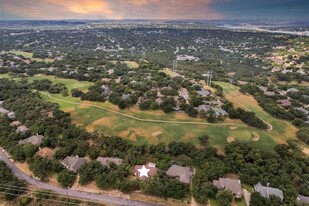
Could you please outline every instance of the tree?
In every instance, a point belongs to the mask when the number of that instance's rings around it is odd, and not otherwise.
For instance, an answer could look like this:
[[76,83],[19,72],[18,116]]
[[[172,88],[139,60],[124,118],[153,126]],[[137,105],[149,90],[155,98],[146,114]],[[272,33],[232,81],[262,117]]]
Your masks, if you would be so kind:
[[67,188],[72,186],[76,179],[76,175],[72,172],[67,170],[68,169],[65,169],[61,171],[58,175],[57,180],[62,186]]
[[217,193],[216,198],[220,206],[231,206],[231,204],[233,200],[233,193],[229,190],[222,190]]
[[80,90],[76,88],[75,88],[71,90],[71,95],[74,97],[81,97],[84,93]]

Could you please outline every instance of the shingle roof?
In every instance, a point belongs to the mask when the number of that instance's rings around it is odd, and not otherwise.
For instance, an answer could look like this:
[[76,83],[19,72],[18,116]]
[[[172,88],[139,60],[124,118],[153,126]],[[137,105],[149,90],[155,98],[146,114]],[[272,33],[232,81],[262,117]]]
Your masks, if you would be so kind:
[[201,96],[206,97],[211,94],[210,93],[210,92],[206,90],[201,90],[203,91],[197,91],[197,93]]
[[0,115],[6,114],[10,112],[10,111],[5,109],[1,107],[0,108]]
[[185,183],[190,183],[193,172],[192,172],[190,167],[184,167],[176,165],[172,165],[168,170],[166,173],[168,176],[173,177],[179,177],[179,181]]
[[282,201],[284,198],[283,192],[279,189],[265,186],[263,186],[260,182],[258,183],[254,186],[255,191],[260,193],[261,196],[268,198],[272,195],[279,197]]
[[110,167],[110,163],[112,162],[116,164],[117,166],[121,164],[123,160],[118,158],[104,157],[98,157],[97,160],[98,161],[103,165],[107,166],[108,168]]
[[239,179],[223,178],[219,178],[219,180],[214,180],[213,182],[214,186],[215,186],[220,189],[225,189],[229,190],[233,192],[235,196],[239,198],[242,197],[243,193],[243,191],[241,185],[241,181]]
[[297,201],[300,203],[309,203],[309,197],[307,196],[300,195],[297,197]]
[[[157,168],[156,167],[152,167],[148,165],[145,165],[146,170],[147,169],[149,169],[148,176],[150,177],[154,176],[157,172]],[[135,165],[134,170],[134,174],[138,177],[140,177],[140,174],[138,170],[139,170],[140,168],[141,170],[144,165]]]
[[69,156],[65,158],[62,162],[62,164],[66,166],[69,170],[73,170],[71,171],[77,172],[84,163],[86,163],[86,159],[85,158],[81,158],[73,156]]
[[36,135],[32,136],[26,139],[18,141],[20,142],[18,143],[22,145],[25,144],[32,144],[37,146],[41,145],[42,141],[44,137],[41,135]]
[[28,131],[28,128],[26,126],[22,125],[23,126],[19,126],[16,130],[17,134],[19,132],[25,133],[24,132]]

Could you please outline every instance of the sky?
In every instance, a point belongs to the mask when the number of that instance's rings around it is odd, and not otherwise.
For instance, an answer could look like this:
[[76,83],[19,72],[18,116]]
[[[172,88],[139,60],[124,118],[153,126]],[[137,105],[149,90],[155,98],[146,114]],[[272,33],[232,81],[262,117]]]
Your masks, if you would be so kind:
[[45,20],[74,19],[190,19],[213,20],[245,19],[256,20],[260,19],[281,20],[309,20],[309,0],[0,0],[0,20],[22,19]]

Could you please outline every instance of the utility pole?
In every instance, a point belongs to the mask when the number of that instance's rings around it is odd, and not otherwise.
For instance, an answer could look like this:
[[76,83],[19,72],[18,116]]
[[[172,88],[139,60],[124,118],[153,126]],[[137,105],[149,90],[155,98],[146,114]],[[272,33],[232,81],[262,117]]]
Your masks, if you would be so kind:
[[142,59],[145,60],[146,56],[146,52],[144,51],[142,51]]
[[210,72],[209,81],[209,87],[211,87],[212,79],[213,75],[212,77],[213,71]]
[[175,60],[173,60],[173,72],[175,72],[176,74],[177,70],[177,59]]

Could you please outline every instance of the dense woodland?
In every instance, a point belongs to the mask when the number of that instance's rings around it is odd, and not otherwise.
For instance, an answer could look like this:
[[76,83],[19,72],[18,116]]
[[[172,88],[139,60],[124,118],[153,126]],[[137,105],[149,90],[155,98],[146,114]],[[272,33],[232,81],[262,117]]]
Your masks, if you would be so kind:
[[[285,197],[284,201],[279,204],[277,199],[265,199],[255,193],[251,201],[253,206],[260,206],[262,201],[264,205],[296,205],[297,194],[309,195],[309,159],[305,157],[295,144],[291,142],[287,145],[277,145],[275,151],[263,152],[245,143],[235,142],[225,146],[225,155],[218,155],[216,149],[208,144],[207,137],[199,137],[202,147],[198,148],[189,143],[179,142],[172,142],[168,144],[148,145],[138,145],[118,137],[108,137],[94,133],[89,133],[71,123],[70,114],[59,110],[59,106],[42,100],[39,93],[32,90],[35,85],[24,81],[16,82],[6,79],[0,79],[0,100],[4,100],[3,107],[15,111],[18,120],[27,126],[31,130],[24,134],[14,132],[16,128],[9,126],[10,120],[4,116],[0,117],[0,130],[1,146],[9,152],[16,161],[27,162],[35,175],[44,181],[54,172],[58,173],[58,180],[64,187],[71,186],[75,179],[76,174],[70,172],[63,168],[59,161],[69,155],[87,156],[92,160],[83,166],[80,171],[80,184],[86,184],[91,181],[95,181],[98,187],[103,189],[116,188],[126,193],[131,191],[140,190],[147,194],[165,198],[170,197],[180,199],[187,197],[190,193],[189,186],[167,176],[164,172],[172,163],[187,166],[193,166],[196,170],[196,174],[193,179],[193,186],[192,193],[198,202],[205,203],[208,198],[216,198],[220,201],[229,201],[229,194],[219,193],[209,182],[228,173],[234,173],[239,175],[242,183],[252,185],[258,182],[268,183],[283,190]],[[37,133],[41,134],[45,137],[42,147],[58,148],[52,160],[35,155],[39,148],[29,145],[17,145],[18,141]],[[156,163],[159,171],[155,177],[145,181],[138,180],[132,176],[133,165],[144,164],[150,160]],[[119,166],[112,165],[109,169],[94,160],[99,156],[108,156],[122,158],[124,163]],[[88,142],[91,138],[95,142],[91,147]],[[48,115],[51,111],[53,115]]]

